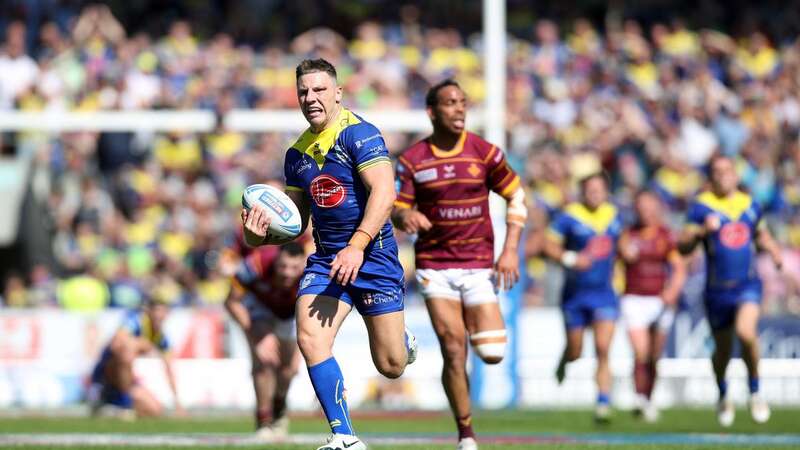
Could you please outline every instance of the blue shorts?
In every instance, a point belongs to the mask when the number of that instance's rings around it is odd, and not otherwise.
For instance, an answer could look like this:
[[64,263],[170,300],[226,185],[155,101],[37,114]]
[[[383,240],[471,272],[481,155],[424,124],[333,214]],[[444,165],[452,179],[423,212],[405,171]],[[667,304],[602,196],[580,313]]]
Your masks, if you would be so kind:
[[565,291],[562,297],[562,303],[561,307],[565,323],[567,329],[586,327],[597,321],[616,321],[620,315],[619,308],[619,303],[616,295],[612,289],[599,289],[597,290]]
[[298,290],[298,297],[305,295],[323,295],[339,299],[355,307],[361,315],[375,316],[404,310],[404,299],[405,289],[402,274],[398,277],[389,276],[385,277],[360,271],[355,282],[342,287],[336,280],[329,278],[330,266],[328,262],[317,258],[310,257]]
[[734,287],[726,288],[717,288],[707,287],[705,294],[705,306],[707,318],[712,330],[716,331],[730,328],[734,323],[738,309],[742,304],[749,303],[760,304],[762,296],[762,286],[761,281],[757,279],[753,279],[742,283]]
[[121,391],[112,385],[104,383],[95,383],[91,388],[97,392],[99,403],[101,404],[114,406],[125,409],[132,409],[134,405],[133,399],[129,393]]

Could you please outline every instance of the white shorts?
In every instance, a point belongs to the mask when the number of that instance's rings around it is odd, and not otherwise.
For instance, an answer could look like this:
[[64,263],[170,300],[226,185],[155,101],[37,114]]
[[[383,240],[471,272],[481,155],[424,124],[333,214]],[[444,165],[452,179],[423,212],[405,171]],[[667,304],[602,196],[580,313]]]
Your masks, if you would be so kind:
[[294,340],[296,336],[295,320],[292,318],[286,319],[282,319],[276,316],[269,308],[259,301],[252,295],[248,294],[242,301],[250,316],[250,320],[253,322],[265,323],[278,339],[283,341],[288,340]]
[[422,294],[425,299],[439,298],[463,302],[463,306],[471,306],[498,301],[494,282],[492,269],[417,269],[416,278],[421,287]]
[[623,320],[628,328],[637,329],[648,328],[655,324],[659,330],[668,331],[671,327],[675,316],[673,308],[667,308],[660,296],[646,296],[630,294],[626,294],[621,299],[621,311]]

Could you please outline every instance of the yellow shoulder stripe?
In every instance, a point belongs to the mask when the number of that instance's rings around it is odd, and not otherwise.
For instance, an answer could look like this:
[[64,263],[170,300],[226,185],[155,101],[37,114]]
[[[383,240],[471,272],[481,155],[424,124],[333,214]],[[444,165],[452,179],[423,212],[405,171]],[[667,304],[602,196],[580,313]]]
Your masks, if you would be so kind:
[[697,199],[698,203],[702,204],[713,210],[726,216],[732,221],[736,221],[741,217],[743,213],[749,209],[752,204],[752,198],[747,194],[741,191],[737,191],[727,197],[719,197],[709,190],[698,195]]
[[611,204],[606,202],[601,205],[594,211],[590,211],[581,203],[576,202],[568,204],[565,209],[565,213],[594,230],[598,234],[604,234],[617,215],[617,209]]

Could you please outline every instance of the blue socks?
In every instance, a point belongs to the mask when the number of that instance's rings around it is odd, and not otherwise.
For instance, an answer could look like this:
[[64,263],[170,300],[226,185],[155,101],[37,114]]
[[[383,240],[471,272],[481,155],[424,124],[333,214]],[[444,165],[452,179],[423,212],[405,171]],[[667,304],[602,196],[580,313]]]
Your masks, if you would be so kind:
[[719,395],[720,399],[724,399],[726,396],[728,386],[727,381],[723,380],[718,380],[717,382],[719,391]]
[[346,400],[344,398],[344,386],[343,377],[339,365],[333,356],[323,362],[308,368],[309,375],[317,397],[320,402],[333,433],[349,435],[354,435]]
[[599,392],[597,398],[597,404],[600,405],[609,405],[610,401],[609,394],[607,393]]
[[[752,377],[748,378],[748,382],[749,392],[752,394],[758,393],[760,388],[760,377]],[[725,398],[727,392],[728,386],[727,381],[723,380],[718,380],[718,386],[720,398]]]
[[749,390],[751,394],[754,394],[758,392],[760,387],[760,380],[757,376],[753,378],[749,378],[748,381]]

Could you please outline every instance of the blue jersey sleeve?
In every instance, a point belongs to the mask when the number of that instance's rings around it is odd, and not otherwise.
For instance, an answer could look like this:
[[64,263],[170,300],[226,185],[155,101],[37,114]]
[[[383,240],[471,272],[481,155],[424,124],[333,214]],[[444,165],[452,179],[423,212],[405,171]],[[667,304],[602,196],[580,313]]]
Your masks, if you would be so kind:
[[297,150],[291,147],[286,153],[284,163],[284,172],[286,188],[288,190],[292,190],[303,191],[302,185],[298,173],[299,167],[302,163],[302,154]]
[[753,225],[753,229],[756,231],[764,226],[766,226],[766,222],[762,220],[763,218],[763,211],[760,204],[753,200],[750,207],[747,212],[748,215],[750,215],[751,222]]
[[374,126],[365,122],[347,128],[344,143],[359,172],[367,169],[381,163],[387,163],[391,164],[387,146],[379,130]]

